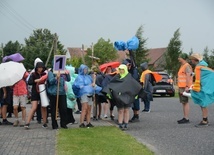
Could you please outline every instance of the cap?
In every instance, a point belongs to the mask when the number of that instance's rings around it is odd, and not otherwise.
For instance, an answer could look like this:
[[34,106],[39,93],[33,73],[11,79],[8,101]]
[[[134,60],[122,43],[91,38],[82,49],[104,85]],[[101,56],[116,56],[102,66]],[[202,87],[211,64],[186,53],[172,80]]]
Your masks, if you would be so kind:
[[184,53],[181,53],[179,56],[179,58],[181,58],[185,60],[189,59],[188,58],[188,54]]

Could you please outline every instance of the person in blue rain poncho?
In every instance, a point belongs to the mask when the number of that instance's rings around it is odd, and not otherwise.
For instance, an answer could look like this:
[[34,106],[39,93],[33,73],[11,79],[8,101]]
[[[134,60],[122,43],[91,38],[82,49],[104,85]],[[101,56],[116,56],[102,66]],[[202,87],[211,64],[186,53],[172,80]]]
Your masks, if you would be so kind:
[[[91,121],[91,107],[93,104],[93,95],[100,92],[102,88],[98,86],[95,84],[96,80],[96,75],[94,74],[89,75],[88,73],[89,68],[85,65],[83,64],[79,67],[78,74],[78,75],[73,84],[72,87],[75,93],[76,97],[79,97],[82,105],[82,111],[80,117],[80,123],[79,127],[83,128],[84,127],[93,127],[93,126],[90,121]],[[86,118],[87,125],[84,124],[84,119]]]
[[214,81],[213,79],[214,75],[214,71],[210,68],[209,68],[207,63],[203,60],[203,57],[199,54],[195,53],[190,56],[191,63],[195,65],[196,65],[194,72],[195,74],[195,80],[191,91],[191,95],[194,103],[199,105],[201,107],[202,115],[202,120],[198,125],[197,123],[196,127],[204,126],[208,126],[208,106],[214,103]]

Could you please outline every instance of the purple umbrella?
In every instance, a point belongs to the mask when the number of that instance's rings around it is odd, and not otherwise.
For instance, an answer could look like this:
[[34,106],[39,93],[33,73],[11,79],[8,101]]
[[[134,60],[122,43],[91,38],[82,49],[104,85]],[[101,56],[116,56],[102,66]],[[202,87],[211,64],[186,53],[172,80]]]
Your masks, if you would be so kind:
[[20,62],[24,60],[24,57],[19,53],[14,53],[16,54],[11,54],[13,55],[6,56],[3,58],[3,62],[5,62],[9,59],[15,62]]

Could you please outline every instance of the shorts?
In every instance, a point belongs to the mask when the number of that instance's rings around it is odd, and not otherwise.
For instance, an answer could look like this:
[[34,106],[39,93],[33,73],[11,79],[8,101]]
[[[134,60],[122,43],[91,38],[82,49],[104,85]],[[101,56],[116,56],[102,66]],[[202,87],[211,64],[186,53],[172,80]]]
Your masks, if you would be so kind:
[[93,96],[90,96],[86,94],[85,94],[81,96],[80,101],[82,103],[88,103],[88,105],[93,105]]
[[95,99],[97,104],[106,103],[108,103],[106,97],[102,95],[99,95],[95,94]]
[[188,99],[189,101],[188,97],[182,95],[182,94],[185,90],[185,88],[179,88],[179,92],[178,90],[179,95],[178,93],[179,97],[180,103],[188,103]]
[[19,106],[20,103],[20,107],[26,107],[27,101],[28,103],[27,99],[27,95],[23,95],[19,96],[13,95],[13,106]]

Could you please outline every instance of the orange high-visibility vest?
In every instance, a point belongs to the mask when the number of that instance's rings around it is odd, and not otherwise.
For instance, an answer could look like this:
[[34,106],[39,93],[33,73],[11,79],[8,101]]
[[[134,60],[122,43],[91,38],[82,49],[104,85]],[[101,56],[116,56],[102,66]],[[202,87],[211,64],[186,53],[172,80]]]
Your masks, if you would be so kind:
[[186,71],[186,67],[190,67],[192,71],[192,67],[187,63],[186,63],[180,67],[178,74],[178,87],[184,87],[184,89],[187,85],[189,88],[192,84],[192,80],[193,80],[191,76],[191,79],[189,81],[188,85],[187,82],[187,78]]
[[162,76],[156,72],[153,72],[149,70],[144,70],[146,71],[142,72],[140,80],[140,82],[144,83],[145,81],[145,75],[149,73],[152,74],[155,80],[155,82],[158,82],[162,80]]
[[151,73],[151,71],[147,69],[148,70],[143,71],[140,78],[140,82],[145,83],[145,78],[146,74]]
[[195,73],[195,81],[193,85],[192,90],[197,91],[195,92],[199,92],[201,89],[201,68],[205,68],[209,70],[210,70],[214,71],[210,68],[205,66],[196,66],[194,71]]

